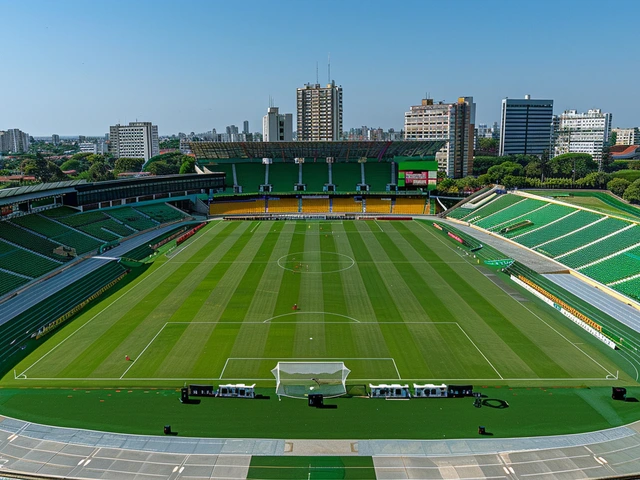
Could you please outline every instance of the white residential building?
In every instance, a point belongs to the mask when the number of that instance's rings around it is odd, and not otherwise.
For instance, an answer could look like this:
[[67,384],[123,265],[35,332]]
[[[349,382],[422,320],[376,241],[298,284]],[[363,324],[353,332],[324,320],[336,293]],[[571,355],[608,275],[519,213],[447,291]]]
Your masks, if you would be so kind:
[[343,100],[342,87],[336,85],[333,81],[324,87],[319,84],[307,84],[303,87],[297,89],[297,141],[337,141],[341,139],[343,124]]
[[637,126],[633,128],[616,128],[612,129],[612,133],[616,133],[616,145],[640,145],[640,130]]
[[268,107],[268,113],[263,118],[263,141],[267,142],[284,141],[293,141],[292,120],[292,113],[280,114],[278,107]]
[[611,133],[611,127],[612,113],[604,113],[599,109],[591,109],[584,113],[579,113],[575,110],[568,110],[559,116],[558,125],[558,130],[555,134],[554,157],[566,153],[586,153],[592,155],[594,161],[600,163],[602,159],[603,148],[608,141]]
[[459,97],[456,103],[434,103],[433,99],[423,99],[421,105],[411,106],[410,111],[405,113],[404,134],[405,140],[444,140],[447,144],[435,155],[440,170],[445,171],[448,176],[454,178],[461,178],[472,174],[475,125],[475,112],[476,106],[472,97]]
[[28,152],[30,144],[30,139],[28,134],[18,129],[10,129],[6,131],[0,131],[0,152],[21,153]]
[[158,127],[150,122],[130,122],[128,126],[120,125],[111,126],[109,135],[110,141],[109,151],[117,158],[125,157],[128,158],[142,158],[146,161],[159,154]]
[[88,142],[78,143],[78,145],[80,153],[88,153],[97,154],[97,144]]

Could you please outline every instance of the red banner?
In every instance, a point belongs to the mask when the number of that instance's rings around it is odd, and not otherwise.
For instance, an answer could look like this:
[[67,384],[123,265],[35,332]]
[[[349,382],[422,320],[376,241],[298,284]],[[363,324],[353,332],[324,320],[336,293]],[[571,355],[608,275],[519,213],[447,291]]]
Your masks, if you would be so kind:
[[464,243],[462,239],[458,236],[451,232],[447,232],[448,236],[449,236],[458,242],[462,244]]

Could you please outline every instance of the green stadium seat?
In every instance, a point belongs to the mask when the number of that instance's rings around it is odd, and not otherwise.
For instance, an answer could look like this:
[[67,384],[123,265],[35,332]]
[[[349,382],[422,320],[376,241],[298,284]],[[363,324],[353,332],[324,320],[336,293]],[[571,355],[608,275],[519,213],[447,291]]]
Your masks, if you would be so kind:
[[336,186],[336,191],[345,192],[355,192],[358,184],[361,184],[361,168],[359,163],[354,162],[352,163],[332,163],[332,178],[333,182]]
[[124,269],[119,263],[114,261],[106,264],[90,274],[53,294],[45,300],[30,308],[10,321],[0,325],[0,363],[19,350],[31,335],[43,327],[59,318],[123,273]]
[[369,185],[369,191],[376,192],[383,192],[387,191],[387,185],[391,183],[391,163],[385,162],[368,162],[364,164],[365,174],[365,183]]
[[[299,165],[294,163],[274,162],[269,167],[269,182],[272,186],[272,192],[277,193],[287,193],[295,191],[295,184],[297,184],[299,179]],[[263,175],[264,177],[264,168],[262,168]]]
[[325,184],[329,182],[328,175],[328,164],[324,161],[320,161],[318,162],[305,162],[303,165],[303,183],[306,184],[306,191],[314,193],[323,192]]

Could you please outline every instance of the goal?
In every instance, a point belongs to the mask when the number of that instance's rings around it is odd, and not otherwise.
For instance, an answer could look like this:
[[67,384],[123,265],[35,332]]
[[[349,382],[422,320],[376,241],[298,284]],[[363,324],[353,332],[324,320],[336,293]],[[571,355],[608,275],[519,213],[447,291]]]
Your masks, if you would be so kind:
[[346,393],[345,381],[350,372],[343,362],[278,362],[277,366],[271,371],[276,380],[276,395],[297,398],[304,398],[310,394],[321,394],[327,397],[336,397]]

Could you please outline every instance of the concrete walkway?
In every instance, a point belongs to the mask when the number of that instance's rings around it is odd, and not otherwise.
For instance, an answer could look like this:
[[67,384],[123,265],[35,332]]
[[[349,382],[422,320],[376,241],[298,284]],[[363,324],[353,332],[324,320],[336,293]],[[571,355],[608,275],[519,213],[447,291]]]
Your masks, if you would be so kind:
[[302,440],[186,438],[175,436],[151,436],[120,434],[40,425],[0,416],[0,471],[56,476],[73,479],[97,478],[114,479],[174,479],[247,478],[251,455],[350,455],[373,456],[377,479],[415,478],[427,479],[462,478],[599,478],[640,472],[640,423],[590,433],[556,436],[501,439],[490,438],[412,441],[392,440]]

